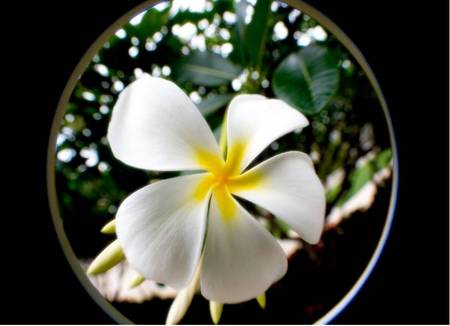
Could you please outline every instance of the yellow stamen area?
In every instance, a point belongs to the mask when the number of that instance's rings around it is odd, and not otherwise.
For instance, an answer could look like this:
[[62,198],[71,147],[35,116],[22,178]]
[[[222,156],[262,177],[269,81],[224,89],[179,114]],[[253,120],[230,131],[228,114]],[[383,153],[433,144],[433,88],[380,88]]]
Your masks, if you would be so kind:
[[230,147],[228,147],[226,165],[226,169],[227,169],[230,176],[235,176],[239,175],[241,166],[242,165],[242,161],[244,157],[246,149],[246,146],[244,142],[237,142]]
[[232,220],[235,215],[237,210],[237,206],[230,193],[228,189],[227,185],[223,184],[215,187],[213,191],[213,195],[222,216],[226,221]]
[[202,201],[208,193],[210,191],[211,187],[215,182],[215,176],[213,175],[206,175],[200,182],[197,186],[194,192],[194,198],[199,201]]
[[231,195],[235,191],[251,189],[260,185],[262,181],[262,176],[255,172],[240,174],[240,171],[246,148],[245,142],[239,142],[228,148],[227,158],[225,162],[221,157],[209,152],[201,151],[197,151],[197,162],[210,173],[201,180],[194,192],[194,198],[199,201],[203,200],[208,193],[212,190],[214,198],[224,219],[228,220],[232,220],[235,215],[237,210],[237,206]]
[[196,159],[200,166],[204,168],[214,174],[216,174],[222,170],[224,169],[225,163],[223,159],[219,156],[213,153],[206,151],[202,150],[198,150],[196,154],[197,155]]
[[250,190],[260,186],[263,181],[263,178],[261,174],[257,172],[248,172],[241,175],[236,176],[229,179],[227,184],[229,189],[232,193],[235,192],[246,190]]

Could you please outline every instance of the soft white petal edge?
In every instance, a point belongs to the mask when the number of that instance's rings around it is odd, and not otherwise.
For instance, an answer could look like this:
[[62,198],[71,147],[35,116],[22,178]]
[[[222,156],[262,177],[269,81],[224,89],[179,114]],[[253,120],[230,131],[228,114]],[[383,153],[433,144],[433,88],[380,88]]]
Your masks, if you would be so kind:
[[210,194],[200,201],[195,200],[193,195],[197,186],[206,174],[195,174],[193,175],[177,177],[157,182],[144,187],[127,197],[119,207],[116,217],[116,232],[127,259],[132,267],[148,279],[169,285],[177,289],[185,288],[193,276],[200,257],[206,226],[206,216]]
[[309,123],[305,116],[295,109],[291,107],[283,101],[276,99],[268,99],[260,95],[238,95],[230,103],[227,115],[228,148],[232,149],[235,144],[244,144],[245,148],[244,155],[241,162],[240,171],[242,171],[251,163],[254,158],[264,150],[267,146],[280,137],[294,130],[306,127]]
[[304,153],[295,151],[291,151],[276,156],[265,161],[246,172],[243,176],[251,174],[255,172],[263,177],[261,186],[250,189],[242,189],[232,193],[252,202],[266,209],[285,222],[289,225],[307,242],[314,244],[319,241],[323,228],[326,207],[325,192],[322,184],[315,172],[311,159]]
[[201,292],[203,296],[210,300],[221,303],[237,303],[253,299],[265,291],[275,282],[282,278],[287,270],[287,257],[273,236],[266,230],[243,208],[230,196],[237,206],[237,212],[233,219],[228,221],[222,217],[216,201],[213,194],[211,201],[209,215],[208,230],[201,274]]
[[121,93],[113,109],[111,121],[109,125],[107,136],[114,156],[125,163],[134,167],[151,170],[167,171],[184,170],[195,170],[201,168],[197,162],[196,153],[199,149],[214,153],[219,154],[218,145],[209,127],[199,111],[184,92],[176,85],[170,81],[145,74],[125,88]]

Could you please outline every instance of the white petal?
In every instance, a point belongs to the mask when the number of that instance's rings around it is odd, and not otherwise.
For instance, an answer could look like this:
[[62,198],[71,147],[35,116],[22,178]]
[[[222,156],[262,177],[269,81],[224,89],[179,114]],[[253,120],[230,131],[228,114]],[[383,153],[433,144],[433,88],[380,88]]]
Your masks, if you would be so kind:
[[319,242],[323,227],[326,205],[324,188],[315,172],[311,159],[304,153],[293,151],[278,155],[261,163],[243,174],[240,178],[260,179],[256,187],[255,181],[251,187],[237,187],[232,189],[233,194],[248,200],[266,209],[288,224],[306,241],[313,244]]
[[193,170],[201,168],[196,157],[198,150],[219,154],[218,146],[209,127],[199,111],[184,92],[172,82],[161,78],[156,78],[146,74],[129,85],[119,96],[114,108],[108,130],[108,140],[115,157],[127,164],[138,168],[163,171],[178,170]]
[[233,99],[230,104],[227,117],[228,139],[228,153],[237,147],[243,147],[243,152],[240,164],[240,171],[244,170],[258,154],[262,152],[268,145],[278,138],[296,129],[303,128],[308,125],[308,121],[305,116],[281,100],[275,99],[268,99],[260,95],[239,95]]
[[207,209],[210,195],[206,194],[200,199],[195,197],[194,193],[206,174],[196,174],[163,180],[144,187],[127,197],[119,207],[116,218],[116,229],[118,238],[123,247],[125,255],[131,266],[146,278],[169,285],[178,289],[185,287],[192,278],[199,259],[204,238]]
[[211,200],[208,227],[201,277],[201,291],[203,296],[210,300],[221,303],[237,303],[253,299],[265,291],[275,282],[285,275],[287,268],[287,258],[283,251],[271,234],[266,230],[243,208],[228,194],[230,200],[234,206],[233,216],[224,216],[214,194]]

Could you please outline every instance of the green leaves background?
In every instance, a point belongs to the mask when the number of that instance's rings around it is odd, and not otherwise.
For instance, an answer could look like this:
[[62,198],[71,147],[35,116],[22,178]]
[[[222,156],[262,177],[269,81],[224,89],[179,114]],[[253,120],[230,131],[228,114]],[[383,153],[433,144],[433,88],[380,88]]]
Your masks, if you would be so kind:
[[[217,54],[207,51],[194,51],[178,62],[174,66],[175,79],[180,83],[192,82],[193,84],[211,87],[227,84],[237,78],[245,68],[252,72],[260,73],[265,71],[261,67],[266,47],[267,37],[269,33],[269,24],[271,12],[271,0],[261,0],[256,3],[251,21],[247,25],[245,19],[248,6],[247,1],[239,1],[234,4],[237,20],[233,31],[236,36],[234,45],[240,53],[236,56],[237,62],[233,62]],[[317,45],[313,45],[292,53],[282,60],[275,69],[272,80],[274,94],[307,115],[314,115],[323,109],[337,90],[339,79],[339,56],[325,47]],[[250,91],[254,88],[249,84]]]

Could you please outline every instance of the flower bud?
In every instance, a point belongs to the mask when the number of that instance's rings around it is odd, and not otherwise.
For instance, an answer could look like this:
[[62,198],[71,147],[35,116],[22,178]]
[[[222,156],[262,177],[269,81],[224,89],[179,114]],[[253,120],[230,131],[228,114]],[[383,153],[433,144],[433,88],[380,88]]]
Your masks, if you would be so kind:
[[223,308],[223,304],[215,302],[216,301],[210,301],[210,305],[209,303],[211,317],[215,325],[216,323],[216,326],[219,322],[222,314]]
[[263,294],[259,295],[256,299],[259,305],[262,309],[265,309],[266,305],[266,296],[264,292]]
[[134,288],[138,286],[144,282],[145,281],[145,277],[139,274],[137,274],[131,281],[129,285],[130,288]]
[[113,267],[122,261],[125,257],[121,245],[117,239],[109,245],[96,257],[87,270],[87,274],[92,275],[99,274],[105,272]]
[[100,232],[104,234],[114,234],[116,232],[115,223],[115,219],[113,219],[105,225],[103,227]]
[[174,325],[178,323],[183,318],[187,311],[197,290],[198,290],[200,282],[200,275],[202,260],[201,258],[196,270],[194,277],[190,284],[179,292],[173,302],[169,310],[166,321],[166,325]]

